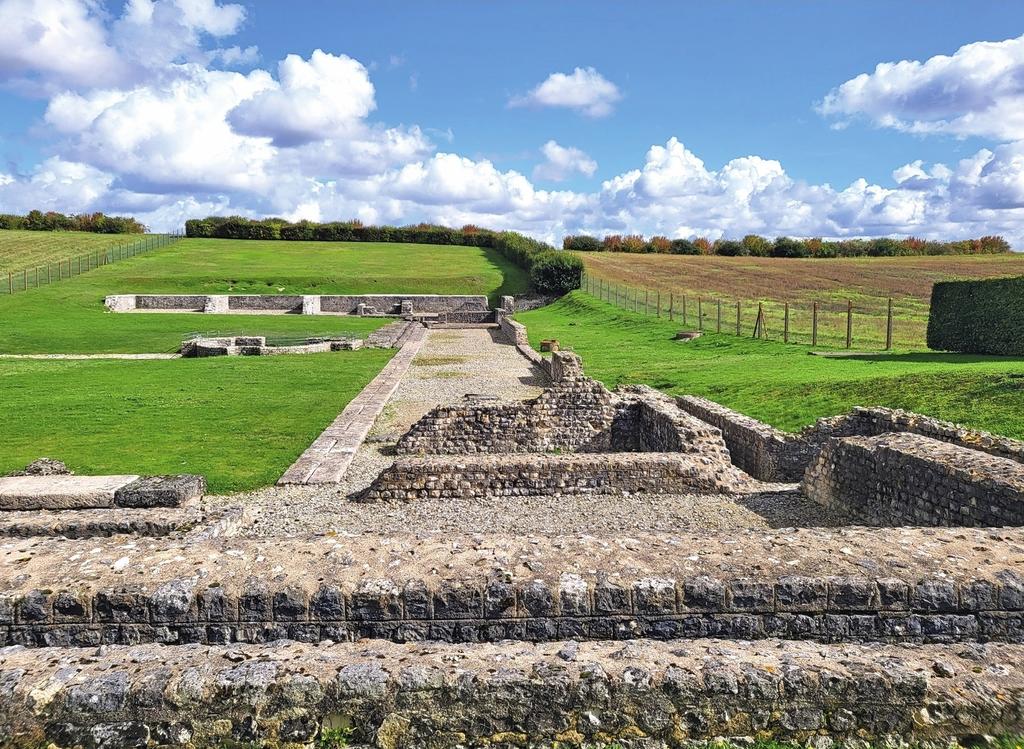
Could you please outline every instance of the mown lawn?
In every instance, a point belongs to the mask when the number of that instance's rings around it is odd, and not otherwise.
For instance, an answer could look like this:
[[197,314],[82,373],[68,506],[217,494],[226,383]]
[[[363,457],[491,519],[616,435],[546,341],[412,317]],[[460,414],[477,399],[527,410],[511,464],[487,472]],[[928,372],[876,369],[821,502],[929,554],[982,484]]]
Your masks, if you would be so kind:
[[107,360],[75,361],[0,360],[0,413],[4,422],[0,434],[0,476],[44,455],[65,461],[71,469],[80,474],[135,473],[143,474],[196,473],[205,475],[213,492],[241,491],[272,483],[392,357],[392,350],[370,349],[332,354],[141,361]]
[[526,289],[526,273],[495,253],[481,248],[409,244],[206,240],[184,240],[142,256],[104,266],[74,278],[12,295],[0,295],[0,353],[160,352],[174,350],[186,334],[194,332],[229,334],[364,334],[381,325],[383,321],[341,317],[263,316],[216,316],[192,314],[114,314],[104,311],[103,297],[120,293],[270,294],[309,293],[435,293],[486,294],[493,297]]
[[[0,230],[0,294],[8,291],[8,273],[28,269],[30,278],[36,266],[44,266],[41,276],[45,277],[45,264],[58,262],[87,253],[106,250],[120,244],[137,242],[151,235],[101,234],[86,232],[54,231]],[[14,286],[21,289],[22,281],[16,277]]]
[[694,394],[708,397],[786,430],[796,430],[820,417],[844,412],[857,405],[875,405],[907,409],[1018,438],[1024,438],[1024,359],[913,352],[900,352],[849,359],[833,359],[807,355],[810,347],[710,333],[693,342],[681,343],[672,339],[680,324],[619,309],[576,291],[551,306],[516,315],[528,328],[531,342],[536,346],[542,338],[555,338],[581,355],[587,372],[611,386],[623,383],[644,383],[673,394]]
[[841,345],[845,342],[847,302],[854,303],[854,347],[883,348],[888,298],[894,299],[894,337],[897,345],[924,348],[931,289],[934,282],[956,278],[986,278],[1024,274],[1024,252],[1004,255],[873,258],[803,259],[608,253],[579,253],[592,280],[591,286],[600,296],[614,299],[617,291],[621,305],[633,309],[635,295],[642,306],[646,289],[652,306],[658,291],[667,310],[671,293],[679,311],[683,294],[687,296],[689,322],[695,324],[697,297],[703,297],[705,326],[717,326],[717,299],[723,302],[723,327],[735,327],[735,301],[741,301],[742,327],[749,332],[755,321],[758,301],[763,302],[770,335],[782,337],[785,301],[791,306],[791,339],[809,343],[811,338],[811,308],[816,301],[819,307],[819,344]]

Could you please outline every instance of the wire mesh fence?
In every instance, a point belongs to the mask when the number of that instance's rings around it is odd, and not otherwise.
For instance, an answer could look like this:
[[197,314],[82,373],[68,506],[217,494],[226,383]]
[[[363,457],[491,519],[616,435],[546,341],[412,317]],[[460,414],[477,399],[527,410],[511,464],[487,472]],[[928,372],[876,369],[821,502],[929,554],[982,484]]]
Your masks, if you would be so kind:
[[143,235],[137,239],[119,241],[104,249],[94,250],[58,260],[50,261],[15,271],[9,271],[0,282],[0,294],[11,294],[47,285],[86,273],[94,269],[150,252],[169,245],[181,239],[183,234],[177,232],[166,234]]
[[868,348],[872,349],[921,348],[925,346],[927,319],[915,311],[902,309],[890,299],[882,304],[857,300],[794,302],[775,300],[741,300],[717,295],[644,289],[617,283],[585,273],[581,289],[594,297],[626,310],[678,322],[684,330],[715,332],[828,348]]

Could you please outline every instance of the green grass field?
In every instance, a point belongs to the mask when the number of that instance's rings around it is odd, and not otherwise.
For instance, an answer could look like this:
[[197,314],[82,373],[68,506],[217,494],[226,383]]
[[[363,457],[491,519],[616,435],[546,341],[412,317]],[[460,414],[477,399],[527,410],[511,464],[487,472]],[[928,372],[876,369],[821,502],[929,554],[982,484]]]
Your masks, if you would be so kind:
[[[115,235],[84,232],[48,232],[17,230],[0,230],[0,294],[7,291],[8,273],[21,271],[27,268],[31,276],[35,267],[64,260],[81,254],[102,251],[126,242],[137,242],[146,235]],[[15,287],[20,287],[22,281],[15,279]]]
[[407,244],[208,240],[184,240],[147,254],[99,268],[71,279],[16,294],[0,296],[0,353],[164,352],[174,350],[186,334],[194,332],[229,334],[366,334],[383,322],[339,317],[265,316],[220,316],[189,314],[110,314],[103,307],[104,296],[121,293],[271,294],[286,293],[457,293],[497,295],[522,291],[528,285],[524,271],[490,250],[467,247]]
[[369,349],[335,354],[144,361],[105,360],[77,361],[0,360],[0,412],[5,426],[0,431],[0,476],[44,455],[64,460],[73,471],[83,474],[126,473],[152,474],[197,473],[205,475],[213,492],[239,491],[273,483],[395,353],[389,350]]
[[587,372],[610,386],[625,383],[644,383],[673,394],[699,394],[786,430],[796,430],[820,417],[839,414],[857,405],[903,408],[1018,438],[1024,438],[1024,359],[911,352],[838,359],[809,356],[809,347],[709,333],[694,342],[682,343],[671,340],[681,325],[619,309],[576,291],[551,306],[516,315],[528,328],[531,342],[536,346],[542,338],[555,338],[581,355]]

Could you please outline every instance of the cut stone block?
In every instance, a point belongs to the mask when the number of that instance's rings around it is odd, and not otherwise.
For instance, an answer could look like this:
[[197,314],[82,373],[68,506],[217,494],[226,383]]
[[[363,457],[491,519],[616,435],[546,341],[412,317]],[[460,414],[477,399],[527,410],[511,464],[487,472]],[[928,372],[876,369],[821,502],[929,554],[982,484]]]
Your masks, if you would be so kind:
[[0,510],[73,509],[113,508],[117,491],[140,478],[136,475],[89,476],[66,475],[22,476],[0,478]]
[[115,492],[114,503],[121,507],[177,507],[188,501],[201,498],[207,488],[204,476],[187,474],[185,475],[143,477],[121,487]]

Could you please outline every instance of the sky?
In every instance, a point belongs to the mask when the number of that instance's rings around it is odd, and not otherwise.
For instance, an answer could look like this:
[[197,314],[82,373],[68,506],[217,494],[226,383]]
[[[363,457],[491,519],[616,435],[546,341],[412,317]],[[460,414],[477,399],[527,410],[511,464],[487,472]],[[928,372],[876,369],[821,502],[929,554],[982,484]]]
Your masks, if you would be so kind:
[[402,224],[424,221],[517,230],[558,243],[566,233],[739,237],[747,233],[825,237],[909,235],[945,240],[999,233],[1024,250],[1024,4],[999,0],[904,2],[865,0],[746,2],[642,2],[323,1],[227,3],[216,0],[0,0],[0,212],[93,211],[135,215],[154,230],[180,229],[187,218],[215,214]]

